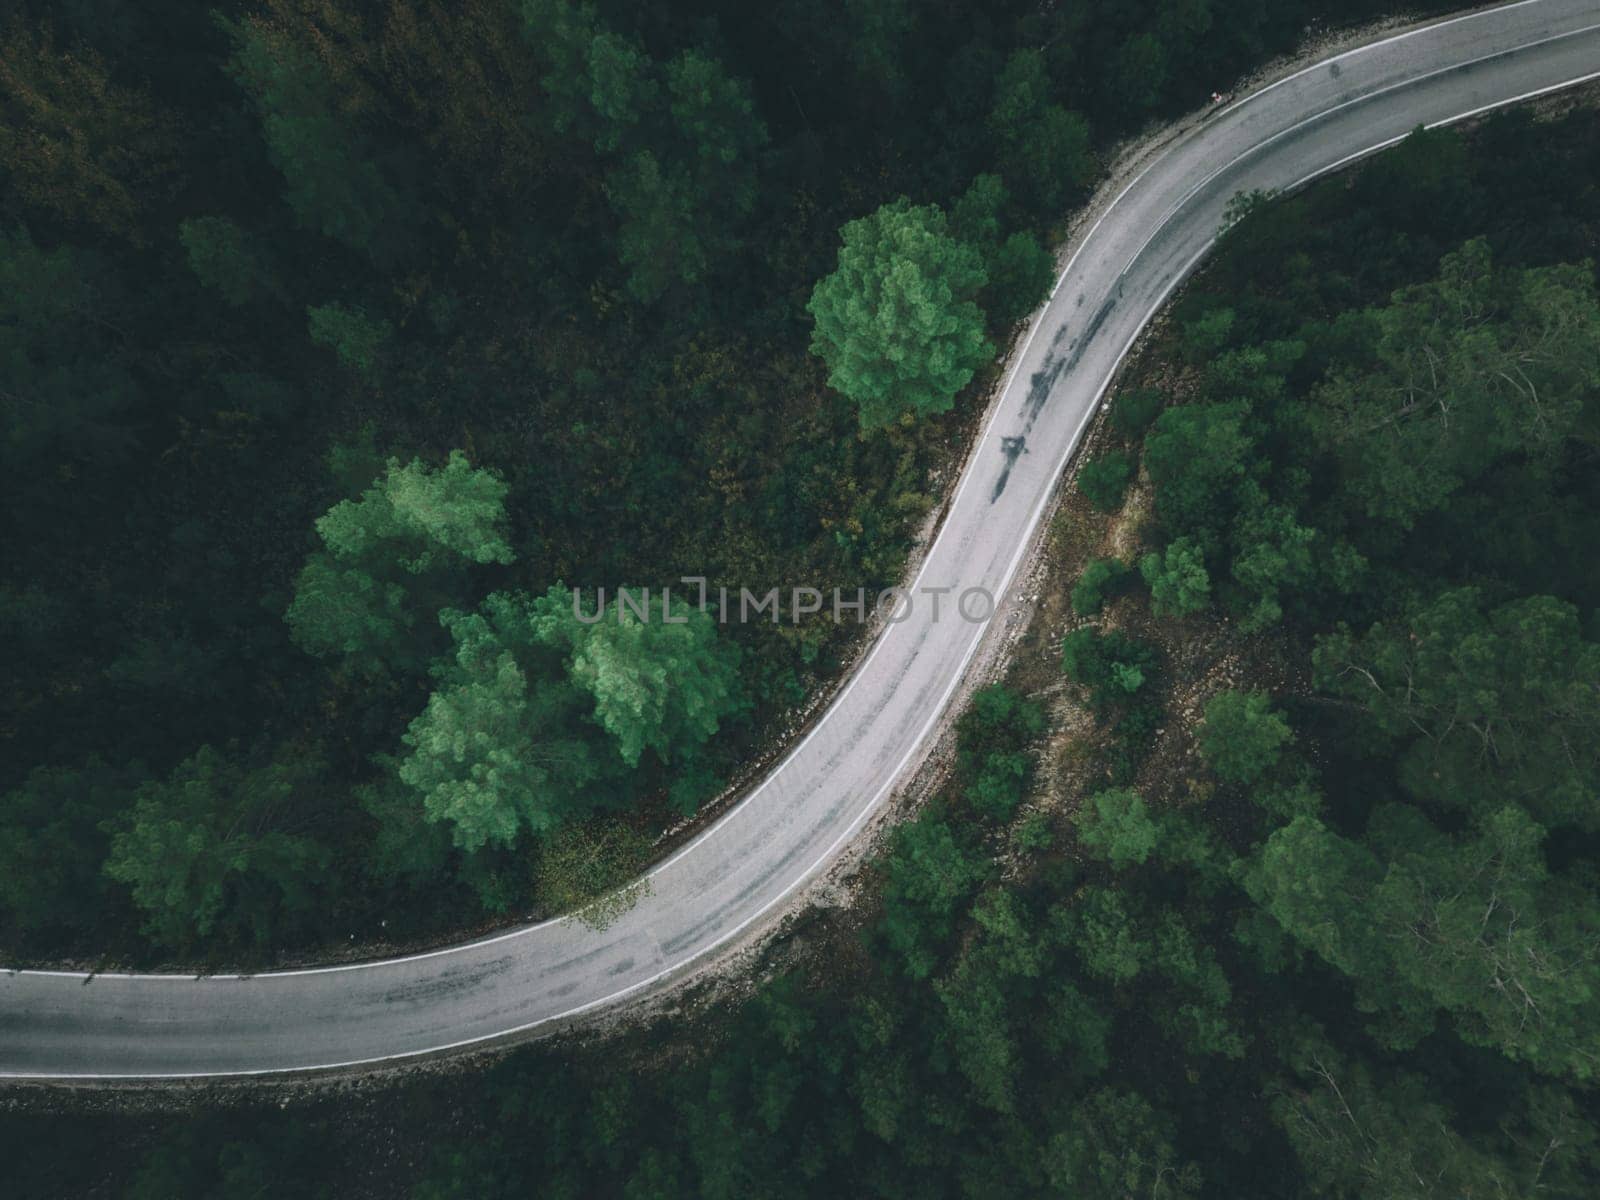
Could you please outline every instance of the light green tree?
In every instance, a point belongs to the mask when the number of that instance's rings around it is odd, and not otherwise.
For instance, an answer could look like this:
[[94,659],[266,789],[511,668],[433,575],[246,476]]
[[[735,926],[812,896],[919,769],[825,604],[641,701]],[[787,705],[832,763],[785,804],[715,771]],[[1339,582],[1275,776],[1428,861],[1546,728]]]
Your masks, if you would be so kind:
[[689,757],[718,730],[721,721],[744,706],[737,670],[739,655],[735,644],[720,639],[710,614],[689,608],[681,599],[673,602],[670,621],[656,610],[644,621],[616,598],[598,621],[585,624],[576,617],[571,591],[558,585],[534,603],[534,622],[541,642],[567,652],[570,680],[593,696],[595,720],[611,734],[624,763],[636,766],[647,748],[666,763]]
[[1156,846],[1160,827],[1150,818],[1144,799],[1131,789],[1117,788],[1100,792],[1089,798],[1074,817],[1081,843],[1094,855],[1105,860],[1115,869],[1144,863]]
[[613,607],[591,625],[577,619],[570,590],[556,584],[541,598],[495,592],[475,614],[446,609],[440,616],[455,642],[454,657],[435,668],[440,683],[403,738],[411,752],[398,766],[399,777],[421,794],[429,819],[450,821],[456,844],[472,851],[488,843],[512,846],[524,829],[545,838],[565,823],[629,798],[626,785],[648,750],[662,763],[692,764],[702,745],[743,702],[737,674],[737,648],[719,640],[709,615],[675,605],[672,621],[640,621],[628,609],[620,620]]
[[424,709],[402,737],[410,752],[398,765],[398,777],[420,794],[429,820],[449,822],[455,844],[470,851],[488,844],[513,845],[524,829],[543,836],[602,802],[600,783],[621,773],[615,754],[609,756],[579,725],[586,697],[562,676],[559,657],[539,642],[531,603],[524,596],[496,593],[487,598],[478,614],[447,609],[439,615],[455,644],[453,657],[435,667],[439,683]]
[[491,471],[473,468],[461,452],[455,450],[442,468],[429,468],[418,459],[404,465],[391,457],[384,474],[356,499],[340,502],[315,524],[324,548],[309,557],[296,582],[294,597],[285,615],[296,644],[318,656],[344,655],[369,664],[413,665],[426,646],[412,646],[410,633],[447,603],[455,590],[451,577],[472,564],[509,563],[513,556],[506,534],[505,483]]
[[951,236],[944,215],[934,206],[915,207],[903,198],[845,226],[836,270],[817,284],[807,308],[816,322],[811,347],[829,365],[829,384],[859,404],[863,430],[889,425],[907,411],[922,416],[946,411],[993,349],[984,336],[984,316],[973,299],[987,280],[979,252]]
[[331,554],[340,559],[355,560],[382,548],[408,573],[419,574],[456,559],[480,564],[512,562],[513,554],[506,537],[505,497],[509,486],[493,471],[472,467],[462,450],[453,450],[442,467],[430,468],[417,458],[404,465],[391,457],[384,477],[355,500],[342,501],[316,522],[317,531]]

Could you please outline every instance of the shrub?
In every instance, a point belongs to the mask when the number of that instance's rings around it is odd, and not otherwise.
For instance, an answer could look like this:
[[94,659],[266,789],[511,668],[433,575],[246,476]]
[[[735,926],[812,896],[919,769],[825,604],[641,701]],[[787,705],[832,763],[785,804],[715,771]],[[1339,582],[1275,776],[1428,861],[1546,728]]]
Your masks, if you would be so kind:
[[1133,475],[1133,461],[1129,455],[1120,451],[1113,451],[1084,464],[1079,473],[1077,484],[1079,490],[1098,511],[1111,512],[1120,506],[1125,490]]
[[1089,616],[1099,611],[1107,599],[1119,593],[1131,570],[1130,566],[1115,558],[1095,558],[1087,564],[1072,592],[1071,601],[1074,612],[1080,616]]
[[1109,418],[1112,428],[1122,436],[1132,439],[1140,437],[1155,419],[1166,403],[1165,393],[1153,388],[1140,388],[1119,393],[1112,404]]

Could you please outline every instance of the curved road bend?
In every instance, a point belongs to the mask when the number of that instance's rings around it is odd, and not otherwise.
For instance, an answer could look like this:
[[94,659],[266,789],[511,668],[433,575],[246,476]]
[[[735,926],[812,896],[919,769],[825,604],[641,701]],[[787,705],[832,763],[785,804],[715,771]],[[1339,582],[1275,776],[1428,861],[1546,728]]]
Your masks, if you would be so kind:
[[1064,466],[1128,345],[1216,237],[1227,201],[1242,190],[1287,188],[1399,139],[1419,124],[1443,123],[1600,74],[1600,0],[1528,0],[1385,39],[1316,64],[1221,110],[1160,153],[1087,233],[1032,330],[914,586],[951,588],[938,623],[920,594],[909,618],[887,628],[823,717],[753,793],[651,873],[652,892],[602,933],[567,918],[427,954],[330,968],[230,978],[0,971],[0,1077],[67,1080],[247,1075],[371,1064],[487,1042],[661,988],[698,960],[763,920],[834,855],[920,757],[985,628],[950,617],[951,599],[970,586],[1001,595],[1011,581]]

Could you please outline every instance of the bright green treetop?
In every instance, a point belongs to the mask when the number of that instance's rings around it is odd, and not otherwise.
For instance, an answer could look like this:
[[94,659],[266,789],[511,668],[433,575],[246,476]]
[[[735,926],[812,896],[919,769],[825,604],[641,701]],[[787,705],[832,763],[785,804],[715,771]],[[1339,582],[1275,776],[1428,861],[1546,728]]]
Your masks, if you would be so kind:
[[949,235],[945,216],[934,206],[916,207],[904,198],[844,226],[836,271],[817,284],[807,308],[816,321],[811,348],[829,364],[829,384],[859,404],[863,429],[885,426],[907,411],[920,415],[944,412],[994,349],[984,336],[984,316],[973,298],[988,280],[978,251]]
[[400,779],[421,793],[429,820],[449,820],[456,844],[471,851],[489,843],[513,845],[524,826],[541,835],[592,806],[594,797],[586,792],[608,765],[576,725],[583,696],[561,678],[552,657],[539,646],[527,598],[498,593],[485,600],[481,613],[443,612],[440,617],[455,642],[454,658],[436,669],[442,681],[402,739],[412,750],[397,769]]
[[723,719],[743,705],[736,672],[737,648],[719,641],[711,617],[676,605],[673,623],[663,622],[657,609],[645,623],[628,611],[619,622],[614,606],[592,625],[577,620],[570,590],[558,585],[536,600],[521,594],[493,593],[476,614],[447,610],[440,615],[455,643],[454,657],[435,668],[441,683],[403,739],[412,751],[399,767],[399,778],[420,792],[430,820],[450,820],[457,845],[473,850],[489,842],[510,846],[525,827],[541,837],[574,818],[617,802],[621,786],[650,750],[661,762],[690,760]]
[[572,682],[594,696],[594,718],[614,737],[619,755],[632,767],[649,748],[667,762],[691,752],[716,732],[722,719],[742,706],[737,670],[738,647],[719,639],[711,617],[678,601],[672,606],[672,621],[663,620],[658,603],[645,622],[616,600],[593,624],[583,624],[575,615],[570,590],[557,586],[533,604],[538,635],[545,644],[570,648],[569,671]]
[[358,500],[342,501],[316,522],[317,530],[331,554],[348,561],[372,552],[381,543],[394,543],[398,560],[409,573],[422,573],[452,556],[475,563],[511,563],[513,555],[505,536],[504,500],[508,487],[494,472],[473,468],[462,451],[454,450],[443,467],[431,468],[416,459],[405,465],[391,458],[385,477],[366,490]]
[[1094,854],[1118,869],[1144,863],[1156,845],[1160,827],[1151,819],[1144,799],[1131,789],[1117,788],[1099,792],[1088,800],[1075,816],[1081,842]]
[[285,615],[297,644],[314,655],[363,655],[391,665],[411,662],[427,649],[410,646],[408,634],[450,600],[450,575],[472,564],[509,563],[513,557],[507,537],[504,499],[508,486],[492,471],[472,468],[461,451],[454,451],[443,468],[430,468],[417,459],[406,465],[390,458],[385,474],[353,500],[337,503],[315,526],[325,548],[310,557],[297,580],[294,597]]

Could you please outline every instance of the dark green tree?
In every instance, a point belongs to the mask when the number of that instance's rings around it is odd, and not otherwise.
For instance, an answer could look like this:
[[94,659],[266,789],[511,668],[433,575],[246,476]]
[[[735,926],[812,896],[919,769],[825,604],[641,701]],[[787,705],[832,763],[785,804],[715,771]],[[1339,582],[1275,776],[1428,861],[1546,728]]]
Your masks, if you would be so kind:
[[219,20],[235,46],[228,71],[256,106],[271,159],[285,180],[284,198],[302,225],[350,247],[377,257],[386,256],[412,219],[412,205],[385,179],[368,136],[342,112],[325,67],[297,44],[278,34],[266,20]]
[[273,291],[275,286],[269,267],[249,234],[232,220],[217,215],[186,219],[180,223],[178,236],[185,250],[190,268],[203,285],[217,292],[232,306],[242,306]]
[[1204,719],[1197,734],[1202,755],[1219,777],[1228,782],[1246,784],[1255,782],[1276,765],[1292,737],[1291,730],[1281,714],[1272,708],[1270,699],[1264,692],[1227,690],[1218,693],[1206,703]]
[[1078,489],[1100,512],[1112,512],[1121,506],[1124,493],[1134,474],[1133,459],[1125,452],[1113,450],[1093,458],[1080,467],[1077,478]]
[[332,851],[309,832],[329,803],[320,756],[290,747],[272,761],[250,766],[205,746],[177,767],[166,780],[142,785],[131,809],[117,818],[105,870],[111,878],[130,887],[150,937],[170,947],[186,951],[202,940],[267,947],[298,924],[310,922],[326,899]]

